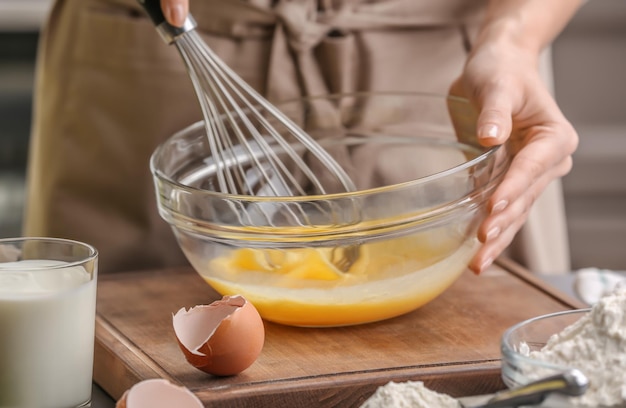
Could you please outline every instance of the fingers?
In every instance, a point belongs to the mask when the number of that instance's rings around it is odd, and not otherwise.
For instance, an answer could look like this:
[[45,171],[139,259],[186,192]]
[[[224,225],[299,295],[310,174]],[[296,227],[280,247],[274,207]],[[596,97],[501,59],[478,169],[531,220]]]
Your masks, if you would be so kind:
[[530,199],[536,197],[541,190],[553,179],[563,176],[570,171],[572,164],[571,156],[575,150],[578,142],[578,137],[572,126],[565,122],[558,125],[554,123],[550,126],[538,126],[513,136],[511,141],[514,146],[518,142],[521,147],[518,152],[513,151],[514,156],[506,176],[490,199],[489,208],[492,214],[501,208],[503,202],[510,203],[514,202],[521,198],[527,198],[532,203]]
[[572,155],[578,145],[578,136],[573,128],[564,118],[557,116],[558,122],[545,121],[541,124],[513,134],[511,140],[514,156],[509,169],[504,179],[490,198],[488,205],[489,214],[480,226],[477,233],[479,241],[483,242],[483,246],[475,256],[469,266],[471,270],[478,274],[487,268],[500,253],[506,249],[525,222],[533,204],[551,181],[568,173],[572,166]]
[[489,231],[494,234],[484,243],[468,265],[469,269],[478,275],[489,267],[493,262],[512,242],[516,234],[523,225],[527,217],[527,213],[521,217],[515,218],[512,223],[501,223],[506,226],[504,230],[500,230],[499,227],[494,227]]
[[161,6],[164,15],[168,23],[174,26],[179,27],[183,26],[188,14],[189,10],[189,5],[188,0],[161,0]]
[[[477,118],[462,111],[468,109],[466,104],[454,105],[451,100],[448,107],[450,111],[455,129],[461,140],[468,139],[462,135],[469,134],[476,134],[480,143],[485,146],[492,146],[504,143],[510,135],[512,127],[513,108],[512,103],[512,93],[514,86],[507,80],[495,81],[484,85],[478,90],[470,86],[466,90],[462,79],[456,79],[449,88],[449,94],[462,97],[467,97],[474,102],[480,111]],[[472,129],[466,129],[470,124]]]
[[478,240],[484,243],[469,265],[470,269],[478,274],[487,268],[499,254],[509,246],[516,234],[525,222],[533,204],[551,181],[567,173],[572,167],[572,157],[568,155],[555,165],[535,179],[529,178],[521,180],[505,180],[510,182],[506,184],[502,183],[493,195],[489,204],[491,209],[489,215],[480,226],[478,232]]
[[503,104],[499,104],[490,98],[485,101],[477,122],[477,135],[480,143],[486,146],[492,146],[501,144],[505,142],[511,133],[512,127],[512,116],[510,106]]

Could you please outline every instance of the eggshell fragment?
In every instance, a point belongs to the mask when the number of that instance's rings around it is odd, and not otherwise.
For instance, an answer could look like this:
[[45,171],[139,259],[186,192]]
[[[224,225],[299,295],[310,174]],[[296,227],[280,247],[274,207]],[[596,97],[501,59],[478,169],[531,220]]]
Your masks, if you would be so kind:
[[151,379],[142,381],[134,385],[124,393],[120,399],[116,404],[115,408],[170,408],[174,407],[181,408],[203,408],[203,404],[190,390],[185,387],[175,385],[164,379]]
[[254,363],[260,354],[264,343],[264,329],[263,322],[256,308],[242,296],[225,296],[221,299],[208,305],[199,305],[189,309],[181,308],[173,317],[174,331],[180,347],[188,362],[198,369],[211,374],[221,376],[226,376],[238,374]]

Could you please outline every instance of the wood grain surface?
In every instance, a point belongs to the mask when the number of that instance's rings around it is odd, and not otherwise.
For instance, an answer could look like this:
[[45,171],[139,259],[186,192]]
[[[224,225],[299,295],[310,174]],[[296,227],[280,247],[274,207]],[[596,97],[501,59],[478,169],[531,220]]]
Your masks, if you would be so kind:
[[380,386],[390,381],[422,380],[430,388],[456,397],[491,393],[501,389],[499,340],[503,331],[511,325],[534,316],[584,306],[575,300],[547,287],[519,266],[507,260],[502,260],[479,277],[467,272],[441,296],[414,312],[382,322],[348,327],[315,329],[284,326],[266,322],[266,343],[259,359],[242,374],[224,378],[211,376],[195,369],[187,363],[177,345],[172,326],[172,314],[180,308],[209,303],[220,298],[191,268],[146,271],[100,276],[98,289],[94,380],[116,400],[136,382],[150,378],[165,378],[189,388],[209,407],[357,407]]

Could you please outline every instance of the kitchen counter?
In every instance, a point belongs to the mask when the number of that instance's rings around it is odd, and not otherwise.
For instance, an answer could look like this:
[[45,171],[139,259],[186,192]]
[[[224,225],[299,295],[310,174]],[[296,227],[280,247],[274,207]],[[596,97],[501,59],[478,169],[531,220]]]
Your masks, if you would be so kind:
[[96,384],[93,385],[92,401],[91,408],[115,408],[115,401],[100,387]]

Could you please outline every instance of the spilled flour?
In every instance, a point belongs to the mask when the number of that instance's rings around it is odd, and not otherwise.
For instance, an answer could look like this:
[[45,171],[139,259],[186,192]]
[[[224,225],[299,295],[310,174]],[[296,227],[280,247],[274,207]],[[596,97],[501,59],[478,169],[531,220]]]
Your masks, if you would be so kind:
[[401,383],[391,382],[378,388],[377,390],[369,399],[365,401],[361,408],[460,408],[461,406],[457,400],[445,394],[440,394],[425,387],[422,381],[410,381]]
[[592,307],[591,312],[558,334],[552,336],[544,347],[540,351],[529,352],[526,346],[526,354],[533,358],[555,364],[575,367],[583,372],[589,380],[590,384],[589,388],[583,396],[571,399],[571,405],[582,407],[626,407],[626,286],[621,286],[609,295],[603,297]]

